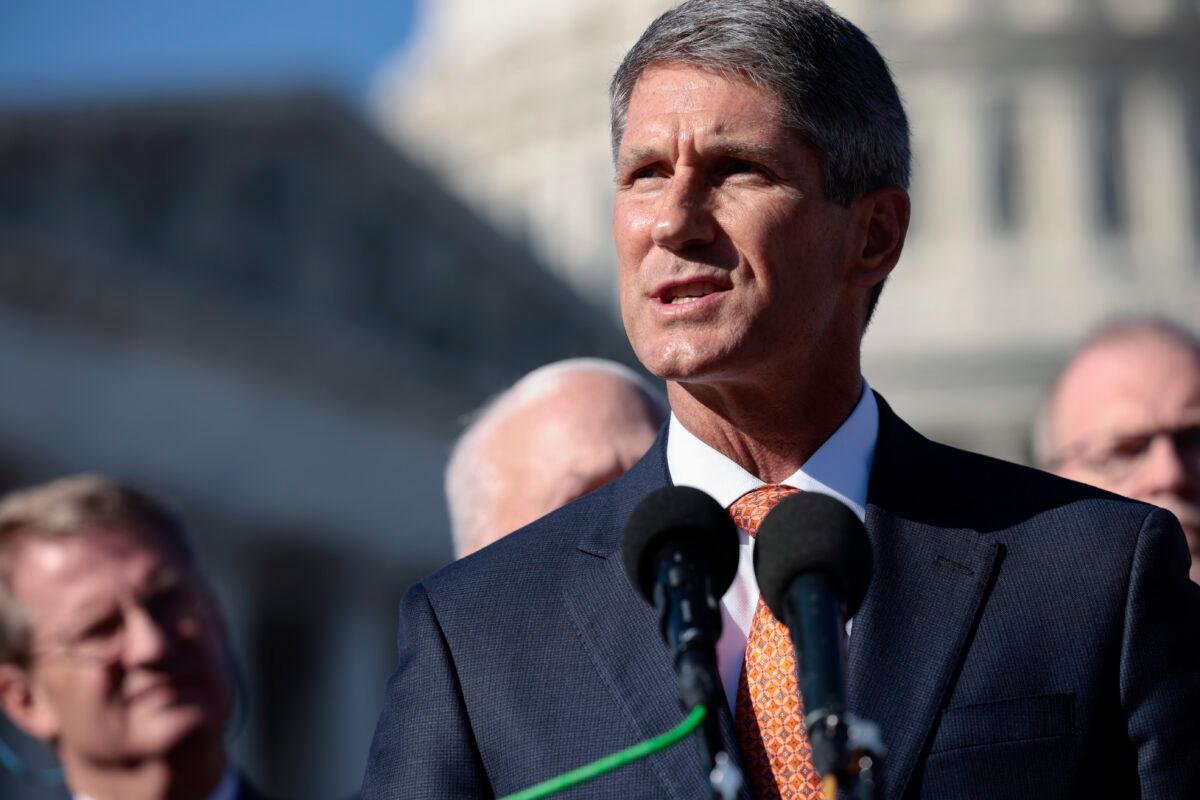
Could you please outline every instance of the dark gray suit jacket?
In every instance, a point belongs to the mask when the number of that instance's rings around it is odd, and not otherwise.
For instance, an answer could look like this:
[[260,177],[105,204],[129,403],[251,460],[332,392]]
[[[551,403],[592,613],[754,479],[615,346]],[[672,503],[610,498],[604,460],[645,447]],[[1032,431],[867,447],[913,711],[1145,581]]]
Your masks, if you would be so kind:
[[[876,556],[871,588],[854,622],[849,651],[849,703],[855,712],[878,723],[889,750],[883,769],[887,798],[1200,797],[1200,588],[1189,582],[1185,541],[1174,517],[1161,510],[1021,467],[936,444],[915,433],[880,400],[880,431],[869,489],[866,522]],[[620,554],[623,526],[631,510],[647,492],[669,483],[664,436],[626,476],[411,587],[400,608],[399,659],[372,747],[362,794],[363,800],[503,796],[663,731],[681,721],[673,670],[650,609],[627,583]],[[574,798],[705,798],[707,791],[695,740],[561,795]],[[728,709],[721,709],[726,742],[732,743]]]

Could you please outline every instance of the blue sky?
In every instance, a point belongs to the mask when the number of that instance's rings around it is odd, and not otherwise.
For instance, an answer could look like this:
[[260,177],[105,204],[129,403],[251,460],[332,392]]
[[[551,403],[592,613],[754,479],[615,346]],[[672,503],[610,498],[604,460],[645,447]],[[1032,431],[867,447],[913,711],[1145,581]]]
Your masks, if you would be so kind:
[[384,61],[407,41],[415,21],[417,0],[0,0],[0,102],[36,102],[213,89],[316,83],[338,91],[352,101],[363,100],[373,74]]

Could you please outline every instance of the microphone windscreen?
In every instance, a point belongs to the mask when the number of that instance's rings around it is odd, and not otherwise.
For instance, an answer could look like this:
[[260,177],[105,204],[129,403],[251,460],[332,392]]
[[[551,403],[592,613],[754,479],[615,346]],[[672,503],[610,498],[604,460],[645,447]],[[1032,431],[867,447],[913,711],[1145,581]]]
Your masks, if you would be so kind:
[[815,492],[802,492],[786,498],[768,513],[758,529],[754,552],[755,575],[764,601],[778,619],[783,620],[784,601],[790,582],[801,573],[819,571],[831,581],[849,616],[856,612],[867,590],[872,570],[872,551],[866,529],[855,513],[843,503],[827,495]]
[[623,551],[625,567],[630,580],[648,602],[652,603],[656,576],[656,557],[663,546],[671,542],[688,544],[700,551],[708,562],[714,595],[719,599],[730,586],[737,571],[739,552],[736,527],[726,510],[705,492],[691,487],[669,486],[654,491],[643,498],[630,516],[625,529]]

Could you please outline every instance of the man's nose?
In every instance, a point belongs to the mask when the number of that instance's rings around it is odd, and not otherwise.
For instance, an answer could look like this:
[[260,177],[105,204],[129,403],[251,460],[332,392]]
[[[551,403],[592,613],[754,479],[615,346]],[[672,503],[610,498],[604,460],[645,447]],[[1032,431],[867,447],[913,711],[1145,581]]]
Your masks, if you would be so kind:
[[1186,488],[1191,477],[1170,435],[1160,433],[1152,439],[1145,460],[1138,471],[1136,492],[1150,498],[1159,493],[1166,492],[1180,492]]
[[138,608],[130,612],[129,617],[126,621],[125,640],[125,661],[128,666],[136,666],[157,663],[165,657],[170,647],[169,634],[155,618],[144,609]]
[[655,244],[665,249],[676,252],[711,243],[714,237],[716,226],[710,205],[709,193],[691,169],[681,169],[672,176],[666,189],[662,194],[652,228],[652,238]]

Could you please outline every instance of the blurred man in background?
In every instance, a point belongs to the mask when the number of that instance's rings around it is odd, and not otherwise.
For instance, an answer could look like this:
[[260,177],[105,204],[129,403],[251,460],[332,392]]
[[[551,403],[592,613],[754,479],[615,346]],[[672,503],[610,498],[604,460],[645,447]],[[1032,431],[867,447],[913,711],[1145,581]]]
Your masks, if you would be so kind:
[[457,441],[446,469],[446,487],[456,559],[468,555],[623,474],[646,453],[668,415],[665,405],[647,381],[619,363],[596,359],[581,358],[555,362],[532,371],[483,408]]
[[1193,334],[1171,323],[1152,319],[1134,319],[1109,324],[1088,338],[1071,358],[1056,381],[1039,423],[1035,444],[1040,465],[1060,475],[1165,508],[1175,514],[1184,528],[1192,558],[1191,579],[1200,584],[1200,341]]
[[257,796],[229,764],[222,736],[235,698],[224,624],[213,597],[198,569],[179,522],[151,498],[99,476],[78,476],[37,486],[0,498],[0,703],[15,725],[50,746],[60,760],[71,795],[92,800],[241,800]]

